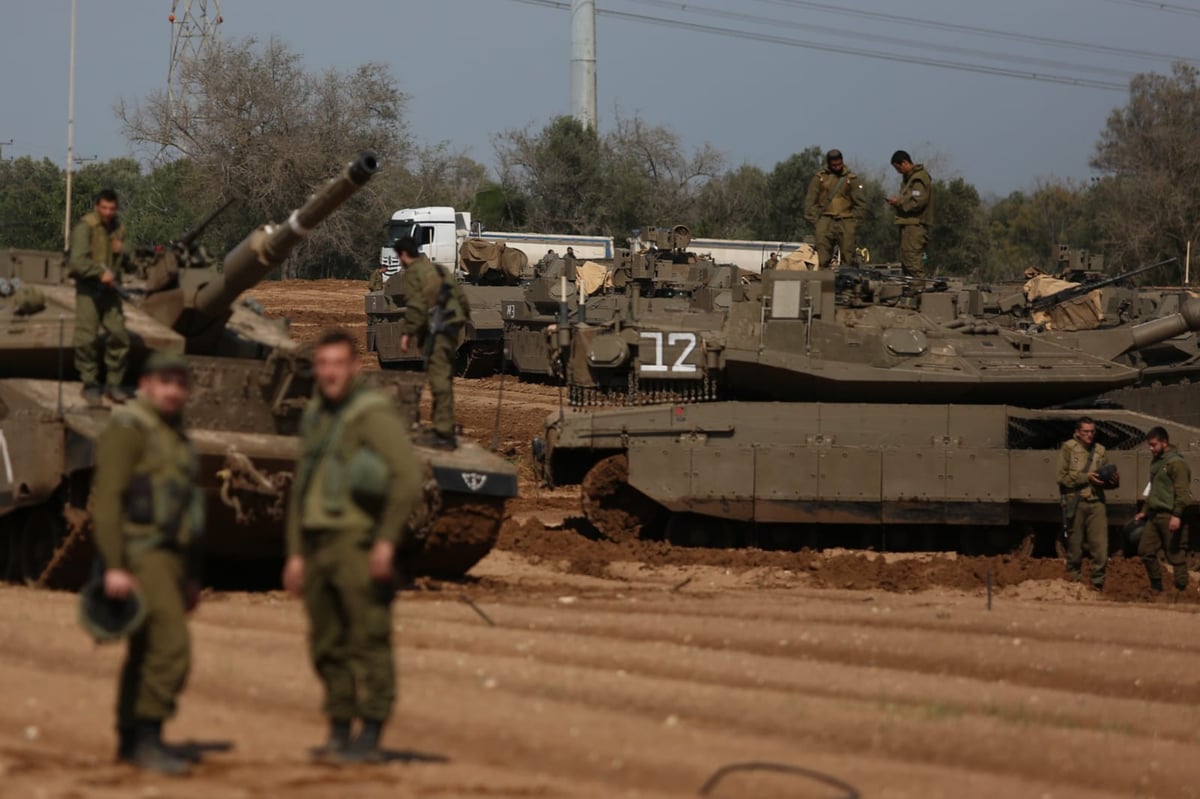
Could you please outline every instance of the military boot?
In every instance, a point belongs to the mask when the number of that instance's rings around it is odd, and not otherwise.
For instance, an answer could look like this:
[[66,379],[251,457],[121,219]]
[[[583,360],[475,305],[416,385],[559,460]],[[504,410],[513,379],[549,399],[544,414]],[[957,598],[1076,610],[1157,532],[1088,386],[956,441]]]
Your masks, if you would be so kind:
[[438,449],[447,450],[453,450],[457,448],[457,442],[456,437],[453,433],[449,434],[435,433],[432,441],[431,446]]
[[89,385],[85,385],[82,390],[82,396],[85,402],[91,407],[98,407],[102,405],[103,397],[103,391],[99,386]]
[[114,386],[108,386],[105,391],[105,396],[113,402],[119,404],[134,399],[136,395],[124,386],[116,385]]
[[1174,586],[1179,591],[1185,591],[1188,586],[1189,576],[1186,567],[1176,568],[1174,572]]
[[382,734],[383,722],[376,720],[364,720],[360,733],[346,748],[334,756],[335,761],[344,764],[371,763],[378,763],[383,762],[383,754],[379,746],[380,739]]
[[118,762],[132,762],[137,741],[137,726],[122,726],[117,728],[118,740],[118,745],[116,758]]
[[1158,593],[1163,593],[1163,585],[1161,577],[1156,578],[1150,578],[1150,587],[1153,592]]
[[187,761],[174,755],[164,746],[161,735],[162,722],[158,720],[143,720],[138,722],[136,741],[130,762],[141,769],[169,776],[186,775],[189,767]]
[[334,758],[347,750],[351,743],[351,720],[331,719],[329,727],[329,736],[325,743],[311,751],[315,759],[322,760]]

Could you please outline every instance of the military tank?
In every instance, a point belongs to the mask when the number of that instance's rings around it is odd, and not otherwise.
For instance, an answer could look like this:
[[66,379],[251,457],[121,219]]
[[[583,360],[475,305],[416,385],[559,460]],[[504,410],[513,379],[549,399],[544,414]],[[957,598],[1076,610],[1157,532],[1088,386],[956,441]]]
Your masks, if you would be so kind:
[[[828,544],[898,548],[1010,549],[1053,538],[1062,525],[1054,472],[1058,447],[1071,433],[1079,412],[1055,406],[1138,383],[1140,369],[1112,359],[1200,328],[1200,301],[1185,302],[1176,313],[1113,332],[1120,340],[1105,359],[1027,332],[979,322],[952,328],[899,301],[868,302],[862,286],[850,292],[833,271],[772,273],[734,299],[721,331],[701,341],[681,337],[675,343],[710,353],[697,363],[655,346],[631,360],[627,368],[675,379],[696,379],[695,372],[720,373],[728,400],[563,411],[548,418],[545,437],[534,442],[535,459],[546,482],[555,485],[581,483],[585,517],[604,535],[616,539],[642,535],[692,543],[796,546]],[[1120,524],[1134,513],[1137,490],[1147,482],[1149,456],[1142,445],[1147,429],[1162,424],[1185,455],[1200,451],[1200,429],[1127,410],[1097,410],[1098,436],[1123,474],[1122,486],[1110,493],[1110,522]],[[893,287],[885,280],[877,288],[888,299]]]
[[[203,543],[216,581],[282,556],[284,509],[297,456],[299,416],[314,387],[309,349],[289,336],[285,322],[265,318],[242,294],[274,271],[306,234],[365,184],[378,169],[374,155],[365,152],[317,191],[282,224],[258,227],[225,257],[222,270],[198,266],[191,257],[155,257],[140,288],[122,288],[127,326],[134,340],[131,374],[150,350],[187,352],[195,383],[186,418],[201,461],[200,482],[206,494],[210,522]],[[0,275],[39,289],[46,307],[34,312],[0,300],[0,578],[71,589],[85,579],[92,555],[90,509],[95,443],[112,409],[87,407],[72,373],[73,289],[68,283],[62,254],[14,250],[0,262]],[[425,471],[424,502],[412,521],[413,546],[397,557],[402,568],[416,574],[459,577],[490,550],[498,534],[506,499],[516,494],[516,471],[507,461],[466,442],[452,453],[416,447]],[[394,396],[399,409],[416,422],[421,381],[416,375],[373,373],[367,379]]]
[[[481,239],[466,239],[461,246],[458,254],[463,290],[471,309],[471,317],[460,332],[457,371],[461,376],[476,377],[495,373],[502,365],[506,314],[513,313],[524,297],[523,283],[527,280],[528,258],[522,250],[509,247],[503,242],[494,242]],[[391,369],[419,369],[423,367],[423,355],[414,348],[401,349],[401,325],[406,303],[401,272],[390,276],[381,290],[368,292],[364,299],[367,322],[367,350],[376,353],[380,366]]]

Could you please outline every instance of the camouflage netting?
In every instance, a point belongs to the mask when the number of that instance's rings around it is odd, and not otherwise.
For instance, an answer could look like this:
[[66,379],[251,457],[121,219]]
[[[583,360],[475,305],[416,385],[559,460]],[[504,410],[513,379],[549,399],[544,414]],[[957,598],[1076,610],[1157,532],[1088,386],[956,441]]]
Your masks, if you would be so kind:
[[[1070,331],[1088,330],[1098,328],[1104,319],[1101,291],[1093,290],[1084,296],[1064,302],[1046,311],[1036,311],[1032,313],[1033,321],[1049,330]],[[1023,290],[1029,301],[1052,295],[1065,289],[1074,288],[1077,284],[1047,275],[1037,275],[1025,283]]]
[[479,239],[467,239],[460,248],[460,259],[469,276],[471,282],[495,285],[516,285],[528,266],[528,258],[522,250],[510,248],[503,242],[496,242]]

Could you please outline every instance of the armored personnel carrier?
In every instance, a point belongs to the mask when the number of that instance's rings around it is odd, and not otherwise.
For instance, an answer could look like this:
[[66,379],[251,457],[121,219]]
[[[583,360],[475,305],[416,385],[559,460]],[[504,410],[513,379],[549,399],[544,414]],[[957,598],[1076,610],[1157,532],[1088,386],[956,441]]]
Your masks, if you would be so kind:
[[[264,318],[241,294],[272,272],[302,238],[368,181],[377,169],[375,156],[365,152],[315,193],[282,224],[259,227],[225,257],[222,270],[196,266],[188,246],[180,256],[151,258],[142,289],[126,289],[125,313],[135,348],[131,373],[151,349],[188,353],[195,383],[186,418],[201,459],[200,480],[208,498],[209,522],[204,542],[213,580],[259,561],[282,557],[283,513],[297,455],[299,416],[314,387],[309,350],[289,336],[284,322]],[[0,578],[70,589],[83,581],[91,560],[90,495],[94,463],[94,443],[108,420],[110,408],[88,408],[80,398],[80,384],[72,382],[73,294],[61,254],[17,251],[0,260],[0,276],[37,288],[44,298],[43,310],[0,300]],[[419,574],[460,576],[490,550],[499,532],[505,500],[516,493],[516,470],[504,460],[468,443],[449,453],[416,448],[425,468],[425,502],[412,521],[414,549],[398,556],[403,569]],[[370,381],[393,394],[399,408],[415,421],[420,385],[416,376],[374,373]]]
[[[522,303],[524,292],[522,286],[528,277],[528,258],[520,249],[507,247],[505,243],[468,238],[459,249],[457,270],[462,276],[462,287],[471,309],[471,317],[460,333],[457,370],[463,376],[475,377],[495,373],[501,365],[506,315]],[[381,290],[369,292],[364,299],[367,318],[367,352],[375,352],[382,367],[393,369],[419,369],[423,367],[422,353],[413,348],[406,350],[400,347],[401,323],[405,309],[402,274],[398,273],[388,279]],[[458,280],[458,275],[448,275],[448,279]]]
[[[980,321],[951,327],[899,302],[870,302],[869,286],[838,284],[837,272],[771,273],[735,297],[720,333],[675,340],[684,350],[668,353],[669,331],[627,362],[629,371],[695,381],[697,372],[721,377],[727,402],[678,402],[554,414],[533,450],[544,477],[551,484],[582,483],[584,514],[602,534],[614,538],[645,535],[692,543],[781,545],[830,544],[933,548],[1010,548],[1052,538],[1062,525],[1054,470],[1058,447],[1070,435],[1079,412],[1054,406],[1136,384],[1141,370],[1111,359],[1200,328],[1200,300],[1182,304],[1177,313],[1115,330],[1110,357],[1093,356],[1030,333]],[[1110,521],[1118,525],[1130,517],[1149,470],[1143,435],[1151,426],[1162,425],[1185,454],[1200,451],[1200,429],[1130,411],[1095,410],[1099,436],[1123,475],[1121,487],[1110,492]],[[681,356],[689,347],[707,353],[699,362]],[[886,298],[892,286],[884,279],[876,287]]]

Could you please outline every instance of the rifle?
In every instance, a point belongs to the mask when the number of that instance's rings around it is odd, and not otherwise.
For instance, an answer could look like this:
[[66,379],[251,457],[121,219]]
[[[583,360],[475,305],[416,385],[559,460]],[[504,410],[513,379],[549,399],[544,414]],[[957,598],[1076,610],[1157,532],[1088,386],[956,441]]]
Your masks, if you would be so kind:
[[1173,257],[1159,262],[1139,267],[1133,270],[1110,277],[1086,283],[1078,284],[1061,290],[1052,294],[1029,301],[1029,310],[1036,312],[1045,311],[1064,303],[1085,296],[1094,290],[1115,284],[1128,278],[1139,275],[1164,265],[1177,261],[1177,258]]
[[[430,308],[428,323],[429,334],[426,339],[423,349],[423,357],[427,365],[432,353],[436,336],[451,332],[446,322],[446,306],[449,301],[452,289],[448,279],[443,275],[440,287],[434,305]],[[440,272],[440,267],[435,266]]]

